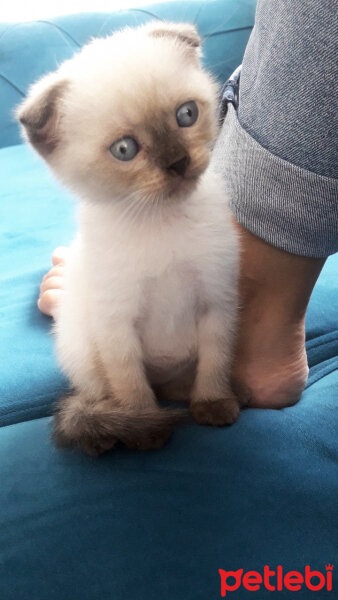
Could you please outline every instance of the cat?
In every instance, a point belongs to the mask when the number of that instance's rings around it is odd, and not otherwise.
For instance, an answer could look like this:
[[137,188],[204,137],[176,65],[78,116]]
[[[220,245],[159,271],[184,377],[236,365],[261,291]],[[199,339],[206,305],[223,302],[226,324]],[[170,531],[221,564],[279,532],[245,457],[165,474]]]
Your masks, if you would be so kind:
[[148,449],[162,447],[182,417],[182,410],[159,407],[157,399],[189,401],[190,413],[198,424],[221,426],[233,423],[238,417],[241,405],[231,389],[229,381],[237,311],[238,241],[232,224],[221,178],[209,167],[210,153],[218,131],[217,106],[218,86],[201,66],[201,40],[194,25],[154,22],[134,29],[126,28],[106,38],[93,40],[71,59],[33,85],[17,112],[26,139],[48,164],[57,176],[79,199],[78,234],[66,264],[64,291],[55,326],[57,357],[72,386],[73,393],[60,401],[54,419],[54,434],[58,445],[78,447],[93,456],[110,449],[120,442],[131,448]]

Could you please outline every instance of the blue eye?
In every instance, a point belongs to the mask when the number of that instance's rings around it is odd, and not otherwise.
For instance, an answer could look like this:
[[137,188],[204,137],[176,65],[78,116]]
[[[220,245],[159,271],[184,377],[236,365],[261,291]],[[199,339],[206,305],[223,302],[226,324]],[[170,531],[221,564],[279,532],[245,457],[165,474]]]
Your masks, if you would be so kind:
[[176,114],[176,118],[177,122],[180,127],[189,127],[193,125],[196,121],[198,117],[199,112],[198,111],[198,107],[194,101],[190,101],[183,104],[177,109]]
[[139,151],[139,147],[135,139],[131,137],[126,136],[114,142],[111,146],[110,151],[115,158],[121,161],[127,161],[131,160],[136,156]]

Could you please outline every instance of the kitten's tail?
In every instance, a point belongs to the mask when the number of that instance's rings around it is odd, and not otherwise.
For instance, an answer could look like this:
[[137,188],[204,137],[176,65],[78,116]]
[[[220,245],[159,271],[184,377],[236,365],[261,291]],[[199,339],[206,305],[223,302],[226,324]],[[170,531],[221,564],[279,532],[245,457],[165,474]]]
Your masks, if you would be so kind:
[[96,402],[79,393],[72,396],[65,398],[58,404],[54,419],[54,432],[53,436],[58,446],[63,447],[76,447],[80,448],[90,455],[97,455],[114,447],[119,441],[130,448],[145,450],[163,447],[177,425],[188,419],[189,411],[182,409],[175,409],[161,408],[156,406],[136,409],[131,407],[116,405],[108,398]]

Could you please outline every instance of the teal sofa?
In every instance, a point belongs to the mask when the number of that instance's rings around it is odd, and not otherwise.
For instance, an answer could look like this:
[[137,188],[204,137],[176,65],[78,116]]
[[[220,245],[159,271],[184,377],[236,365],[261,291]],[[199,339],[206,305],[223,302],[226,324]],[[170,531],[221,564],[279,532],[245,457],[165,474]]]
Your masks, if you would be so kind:
[[[22,142],[11,111],[26,93],[29,84],[67,58],[93,36],[106,35],[127,24],[133,26],[155,18],[195,22],[205,40],[205,62],[221,84],[240,62],[254,21],[255,0],[195,0],[160,4],[108,14],[80,14],[44,21],[0,25],[0,507],[0,600],[215,600],[222,597],[219,569],[263,572],[264,565],[303,572],[306,565],[325,574],[326,564],[337,564],[338,514],[338,256],[330,257],[315,287],[307,317],[307,346],[310,374],[307,387],[298,405],[280,411],[245,409],[234,427],[215,429],[190,424],[179,429],[164,450],[142,453],[119,449],[94,460],[74,451],[56,449],[50,439],[50,418],[54,402],[68,387],[54,359],[50,320],[37,311],[36,303],[40,279],[49,266],[51,252],[56,245],[69,243],[74,233],[74,202],[52,178],[45,166]],[[325,588],[315,593],[302,586],[295,596],[302,599],[334,597]],[[226,596],[240,600],[253,597],[243,585]],[[293,597],[295,593],[284,589],[278,597]],[[262,588],[254,597],[264,599],[268,592]]]

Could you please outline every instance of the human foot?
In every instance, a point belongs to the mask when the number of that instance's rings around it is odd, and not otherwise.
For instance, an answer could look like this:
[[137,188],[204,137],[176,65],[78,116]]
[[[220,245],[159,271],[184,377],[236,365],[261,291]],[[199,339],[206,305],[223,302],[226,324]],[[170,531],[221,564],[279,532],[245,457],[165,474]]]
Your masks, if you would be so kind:
[[239,331],[232,376],[234,389],[237,394],[248,397],[251,406],[265,408],[280,408],[295,404],[299,399],[307,381],[308,369],[305,347],[305,314],[312,290],[325,260],[292,255],[269,245],[246,230],[236,223],[240,235],[242,252],[241,259],[240,291],[241,307]]
[[52,262],[53,266],[45,275],[42,280],[40,287],[40,293],[37,305],[41,312],[49,316],[55,317],[55,314],[60,301],[60,297],[62,293],[64,274],[64,267],[68,252],[68,248],[64,247],[57,247],[52,254]]

